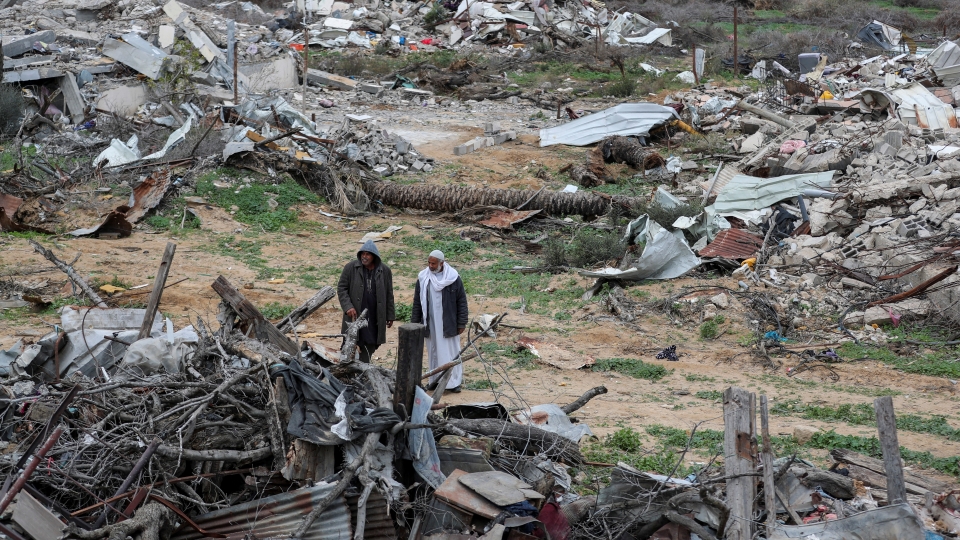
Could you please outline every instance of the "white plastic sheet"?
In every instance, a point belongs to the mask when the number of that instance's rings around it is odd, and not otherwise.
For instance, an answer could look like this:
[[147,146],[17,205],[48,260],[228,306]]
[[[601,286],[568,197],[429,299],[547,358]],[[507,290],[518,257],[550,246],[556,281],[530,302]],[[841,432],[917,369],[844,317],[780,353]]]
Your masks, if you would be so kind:
[[127,368],[135,370],[145,376],[163,371],[167,373],[181,373],[185,362],[195,353],[199,337],[192,326],[188,326],[176,332],[172,332],[172,326],[167,318],[168,327],[167,333],[162,336],[138,340],[129,346],[120,365],[121,369]]
[[[595,436],[587,424],[573,424],[559,406],[552,404],[536,405],[529,410],[519,412],[515,417],[519,423],[526,425],[534,425],[543,430],[555,433],[578,444],[583,436]],[[542,419],[545,414],[546,420]]]
[[[427,428],[410,430],[408,437],[408,446],[416,472],[432,487],[436,489],[446,480],[446,476],[441,472],[440,463],[432,430]],[[417,424],[427,424],[427,415],[433,403],[432,399],[419,385],[416,389],[416,394],[410,422]]]

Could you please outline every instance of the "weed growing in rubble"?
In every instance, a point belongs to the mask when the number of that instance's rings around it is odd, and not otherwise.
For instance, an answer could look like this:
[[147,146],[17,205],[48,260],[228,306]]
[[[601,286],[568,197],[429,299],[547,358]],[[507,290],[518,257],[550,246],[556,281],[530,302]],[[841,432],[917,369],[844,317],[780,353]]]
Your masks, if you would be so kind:
[[607,95],[620,98],[626,98],[634,95],[636,91],[637,87],[636,81],[630,78],[623,78],[605,86],[603,90]]
[[397,321],[408,322],[412,314],[412,305],[409,303],[397,303],[395,306],[395,315]]
[[627,452],[636,452],[642,448],[642,437],[640,433],[629,427],[624,427],[607,436],[605,440],[605,444],[615,449]]
[[233,217],[239,222],[258,226],[267,231],[276,231],[297,221],[299,213],[292,207],[305,203],[319,203],[321,198],[287,176],[281,183],[272,185],[253,182],[226,188],[215,187],[214,182],[223,171],[218,170],[197,179],[196,194],[205,197],[211,203],[233,213]]
[[592,367],[592,370],[596,372],[604,372],[613,371],[639,379],[644,379],[652,381],[658,381],[671,374],[674,371],[657,364],[646,363],[639,359],[623,358],[610,358],[598,360]]
[[699,331],[700,339],[703,340],[709,340],[716,339],[720,334],[719,323],[715,320],[706,321],[700,325]]
[[464,388],[468,390],[478,390],[495,389],[498,385],[487,379],[471,381],[464,383]]
[[576,267],[583,268],[622,257],[625,251],[625,246],[622,239],[617,231],[607,231],[589,228],[582,228],[566,248],[566,257],[570,264]]
[[279,302],[271,302],[264,305],[260,308],[261,314],[267,319],[272,321],[281,319],[294,310],[298,306],[287,304],[283,304]]

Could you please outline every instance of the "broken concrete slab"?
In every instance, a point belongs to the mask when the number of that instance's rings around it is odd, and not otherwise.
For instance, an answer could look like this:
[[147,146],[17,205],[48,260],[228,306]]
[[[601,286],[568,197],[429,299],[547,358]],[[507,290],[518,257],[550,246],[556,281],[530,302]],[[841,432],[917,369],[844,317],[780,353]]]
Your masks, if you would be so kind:
[[238,68],[239,73],[248,79],[246,87],[248,91],[259,93],[277,89],[286,89],[298,87],[298,77],[297,62],[290,56],[283,56],[271,62],[241,65]]
[[44,55],[42,56],[32,56],[19,59],[15,59],[5,60],[3,63],[3,70],[5,71],[28,67],[32,67],[50,64],[55,60],[55,55]]
[[57,34],[52,30],[47,30],[24,36],[9,36],[2,39],[3,55],[13,58],[22,55],[33,50],[34,43],[38,42],[45,43],[54,43],[57,38]]
[[148,97],[147,86],[140,84],[139,85],[125,86],[112,89],[102,93],[96,103],[96,109],[100,111],[111,113],[115,113],[122,116],[131,116],[135,114],[140,106],[144,105],[147,101]]
[[154,47],[138,36],[128,34],[124,36],[124,41],[120,41],[109,38],[105,40],[102,49],[104,54],[128,66],[151,79],[157,79],[162,71],[168,55],[160,49]]
[[197,27],[183,7],[176,0],[172,0],[163,6],[163,12],[175,22],[185,33],[188,39],[199,51],[206,61],[211,62],[216,58],[225,59],[223,52],[210,38],[207,34]]
[[76,43],[81,45],[94,46],[101,42],[103,36],[99,34],[69,29],[57,29],[57,36],[60,41],[67,41]]
[[175,36],[176,28],[175,26],[163,24],[158,27],[158,41],[159,45],[162,49],[167,50],[172,47],[175,41]]
[[8,71],[3,73],[2,83],[21,83],[46,79],[61,78],[64,74],[62,71],[50,68],[33,69],[18,71]]
[[352,90],[356,88],[358,83],[351,79],[314,69],[307,69],[307,78],[308,82],[316,84],[330,86],[342,90]]
[[364,92],[378,96],[378,97],[382,95],[384,90],[384,87],[378,84],[363,83],[359,83],[357,87],[360,90]]

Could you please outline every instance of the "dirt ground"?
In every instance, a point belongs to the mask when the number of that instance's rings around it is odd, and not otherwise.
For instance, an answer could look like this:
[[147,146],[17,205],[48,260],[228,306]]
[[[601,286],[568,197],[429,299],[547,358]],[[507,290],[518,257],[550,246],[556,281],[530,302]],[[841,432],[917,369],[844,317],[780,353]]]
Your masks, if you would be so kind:
[[[508,369],[512,386],[526,404],[569,403],[590,388],[604,384],[610,392],[593,400],[575,415],[601,437],[625,425],[639,430],[653,423],[690,430],[697,423],[708,429],[723,429],[721,403],[693,397],[697,391],[721,391],[733,384],[770,397],[771,402],[791,400],[828,405],[872,402],[871,392],[886,388],[901,392],[893,398],[898,413],[942,414],[959,427],[957,381],[901,373],[874,361],[838,364],[839,381],[833,383],[816,371],[788,377],[789,357],[779,370],[765,370],[739,341],[750,332],[746,312],[731,306],[724,334],[714,341],[700,340],[697,320],[678,325],[655,310],[649,310],[633,324],[616,321],[596,299],[575,311],[568,320],[521,312],[513,307],[521,298],[477,294],[470,297],[470,316],[509,312],[507,323],[523,328],[501,329],[496,341],[511,346],[521,336],[533,337],[584,358],[629,357],[668,367],[672,373],[656,383],[615,373],[559,369],[542,364],[533,369]],[[366,231],[380,231],[391,225],[403,225],[402,233],[379,244],[385,262],[393,267],[397,303],[410,303],[417,271],[425,265],[426,251],[407,246],[401,239],[462,226],[432,215],[389,209],[381,214],[354,220],[323,216],[324,207],[300,206],[301,219],[317,225],[297,232],[263,233],[255,238],[263,244],[262,256],[271,268],[285,269],[285,283],[267,283],[239,255],[229,256],[216,245],[223,240],[251,238],[234,232],[249,227],[232,221],[228,213],[213,209],[202,230],[171,237],[139,226],[129,238],[113,240],[56,237],[46,244],[63,260],[82,254],[75,266],[82,275],[109,279],[114,276],[131,285],[150,284],[167,241],[179,245],[167,283],[176,283],[165,291],[160,309],[180,327],[200,319],[215,327],[218,297],[209,284],[222,274],[256,304],[296,305],[316,292],[297,279],[308,267],[316,267],[320,285],[335,286],[342,266],[354,256]],[[542,149],[537,145],[536,129],[547,122],[529,120],[537,108],[477,105],[471,113],[431,112],[420,128],[404,111],[377,111],[386,117],[385,125],[409,137],[419,150],[439,162],[427,181],[515,188],[539,188],[545,182],[534,175],[541,166],[552,172],[583,155],[583,149],[557,147]],[[482,133],[482,123],[492,117],[520,128],[520,140],[455,158],[450,148]],[[36,339],[50,330],[57,316],[30,314],[17,318],[0,318],[0,347],[9,348],[19,338]],[[0,276],[14,269],[50,267],[23,239],[0,235]],[[960,455],[960,444],[940,436],[900,431],[900,445],[940,457]],[[773,415],[770,425],[774,433],[791,434],[796,425],[810,425],[844,434],[873,435],[876,429]],[[735,278],[698,276],[636,287],[657,298],[688,285],[736,286]],[[341,312],[335,299],[305,321],[304,335],[338,334]],[[516,248],[506,245],[482,245],[471,263],[450,258],[456,268],[488,266],[484,253],[508,253]],[[443,398],[448,404],[491,401],[491,390],[466,390]],[[377,362],[392,367],[396,361],[396,326],[388,334],[388,343],[377,352]],[[592,281],[572,273],[553,277],[552,286],[587,289]],[[833,327],[818,328],[808,345],[836,343],[841,336]],[[656,352],[673,343],[683,355],[678,363],[655,359]],[[56,270],[28,276],[66,286],[66,278]],[[466,363],[466,382],[483,379],[480,361]],[[336,339],[308,338],[332,348],[340,347]],[[562,186],[567,178],[559,176],[547,184]],[[356,112],[374,112],[359,105]]]

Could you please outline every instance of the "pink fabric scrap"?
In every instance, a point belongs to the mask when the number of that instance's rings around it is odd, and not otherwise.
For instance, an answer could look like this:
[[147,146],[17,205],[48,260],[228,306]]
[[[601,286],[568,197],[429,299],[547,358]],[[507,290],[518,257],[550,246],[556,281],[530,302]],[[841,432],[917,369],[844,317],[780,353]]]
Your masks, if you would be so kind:
[[791,154],[800,149],[806,147],[806,142],[802,140],[787,140],[781,145],[780,149],[780,153],[785,154]]

